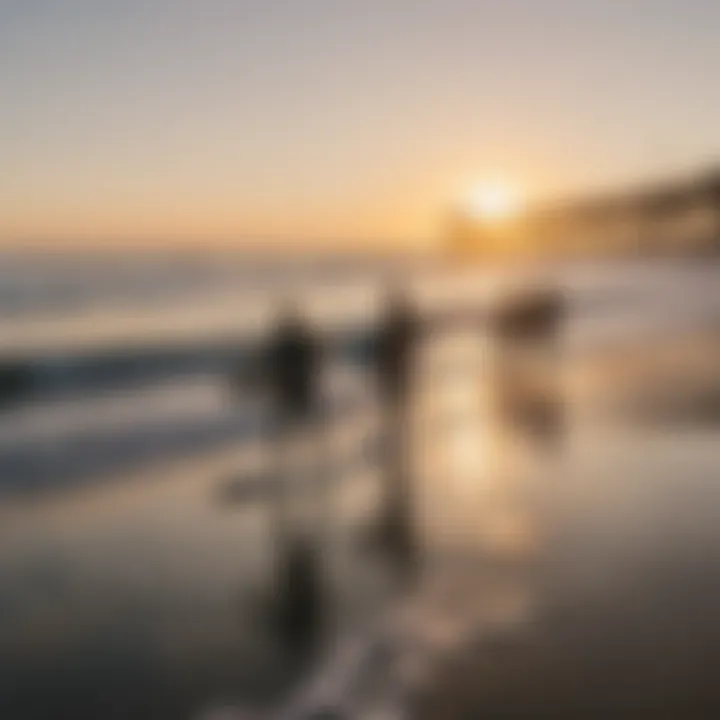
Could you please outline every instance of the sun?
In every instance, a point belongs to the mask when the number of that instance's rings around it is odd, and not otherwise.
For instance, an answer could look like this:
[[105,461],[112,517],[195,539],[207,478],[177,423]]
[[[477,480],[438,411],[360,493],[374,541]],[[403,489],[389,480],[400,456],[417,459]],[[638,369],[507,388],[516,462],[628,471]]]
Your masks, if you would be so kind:
[[468,213],[477,220],[488,222],[499,222],[513,218],[521,211],[523,203],[520,191],[513,186],[505,183],[494,182],[492,183],[484,183],[474,188],[467,196],[465,206]]

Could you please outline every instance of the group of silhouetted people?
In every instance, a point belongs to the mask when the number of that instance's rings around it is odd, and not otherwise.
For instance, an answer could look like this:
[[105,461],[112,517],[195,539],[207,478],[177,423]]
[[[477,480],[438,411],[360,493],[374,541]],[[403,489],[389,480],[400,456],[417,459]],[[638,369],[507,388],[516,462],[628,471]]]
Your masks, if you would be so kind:
[[[418,346],[432,322],[422,318],[403,292],[394,289],[389,295],[377,331],[374,357],[377,382],[383,410],[384,497],[371,536],[373,543],[391,558],[400,577],[413,578],[418,554],[416,531],[413,521],[411,482],[408,461],[410,451],[407,433],[414,367]],[[322,344],[318,333],[296,308],[289,306],[282,314],[263,355],[262,370],[272,401],[276,444],[280,444],[303,428],[317,429],[322,421],[322,379],[324,363]],[[326,611],[317,527],[293,528],[285,513],[277,513],[277,583],[273,597],[276,626],[286,640],[296,646],[306,646],[319,633]],[[491,328],[501,343],[517,340],[555,344],[564,307],[562,297],[555,291],[518,298],[492,315]],[[281,508],[286,503],[289,477],[281,477],[278,482],[276,501]],[[274,452],[282,456],[283,447],[276,447]]]

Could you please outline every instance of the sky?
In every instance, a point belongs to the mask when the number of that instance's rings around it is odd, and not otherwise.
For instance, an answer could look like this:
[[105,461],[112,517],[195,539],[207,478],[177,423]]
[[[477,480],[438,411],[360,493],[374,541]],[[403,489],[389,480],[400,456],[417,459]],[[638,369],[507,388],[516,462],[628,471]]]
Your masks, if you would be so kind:
[[720,156],[720,2],[716,0],[189,0],[0,0],[0,242],[21,244],[40,239],[60,244],[75,241],[137,243],[287,238],[343,244],[417,242],[434,237],[449,209],[480,183],[499,180],[521,187],[532,200],[565,195],[703,167]]

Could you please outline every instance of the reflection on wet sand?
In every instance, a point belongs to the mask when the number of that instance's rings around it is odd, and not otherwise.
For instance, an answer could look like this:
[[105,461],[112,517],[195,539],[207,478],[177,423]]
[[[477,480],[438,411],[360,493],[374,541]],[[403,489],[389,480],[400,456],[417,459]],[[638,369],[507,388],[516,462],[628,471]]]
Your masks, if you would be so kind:
[[[289,442],[286,459],[265,439],[82,491],[3,503],[0,512],[0,704],[12,717],[143,718],[211,717],[214,708],[249,708],[259,717],[325,710],[362,718],[381,712],[418,718],[491,717],[660,717],[706,718],[720,703],[711,674],[720,653],[720,632],[714,618],[720,587],[715,580],[718,552],[717,425],[684,423],[682,434],[637,420],[622,402],[650,403],[693,385],[717,391],[716,363],[708,362],[707,336],[661,355],[659,345],[633,361],[609,357],[568,368],[568,416],[573,420],[556,453],[545,453],[545,436],[511,414],[498,413],[496,398],[499,350],[488,336],[474,329],[450,332],[422,345],[410,399],[408,476],[414,531],[413,582],[397,588],[398,555],[357,540],[369,534],[387,497],[387,457],[380,443],[382,407],[367,407],[345,424],[330,422],[318,444],[333,456],[315,465],[315,442]],[[287,546],[300,555],[282,570],[272,503],[280,469],[292,470],[293,527],[322,535],[320,552],[302,544],[308,534]],[[327,622],[319,652],[291,653],[277,626],[300,629],[299,646],[312,647],[318,617]],[[297,599],[269,619],[272,597]],[[524,363],[501,363],[502,372],[530,373]],[[374,379],[360,373],[358,382],[370,396]],[[295,572],[311,559],[319,573]]]

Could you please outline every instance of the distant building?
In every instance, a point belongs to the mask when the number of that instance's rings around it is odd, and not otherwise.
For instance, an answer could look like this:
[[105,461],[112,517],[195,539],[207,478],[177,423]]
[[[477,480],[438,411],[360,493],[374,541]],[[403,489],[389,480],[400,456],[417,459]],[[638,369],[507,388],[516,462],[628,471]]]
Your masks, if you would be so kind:
[[445,241],[449,251],[454,257],[482,261],[542,257],[600,257],[720,254],[720,169],[685,180],[650,184],[636,189],[534,207],[510,222],[496,225],[478,220],[462,212],[454,213],[447,226]]

